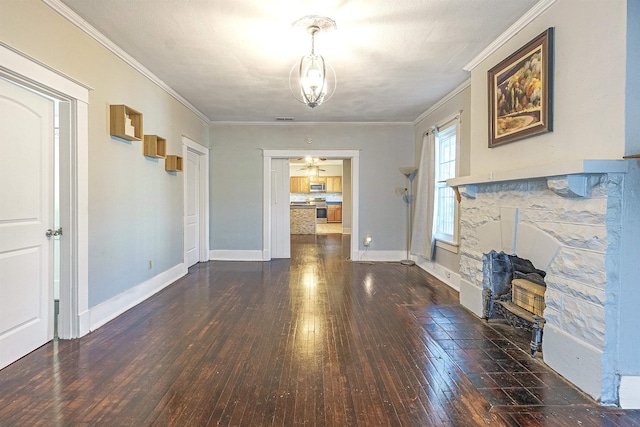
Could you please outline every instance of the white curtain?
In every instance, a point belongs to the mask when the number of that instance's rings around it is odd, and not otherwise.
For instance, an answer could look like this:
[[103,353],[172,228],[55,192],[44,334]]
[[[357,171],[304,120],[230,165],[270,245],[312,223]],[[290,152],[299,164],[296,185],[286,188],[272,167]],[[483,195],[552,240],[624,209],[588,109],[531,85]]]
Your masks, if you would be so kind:
[[413,226],[413,230],[411,238],[411,253],[426,259],[432,260],[435,254],[435,242],[433,230],[434,207],[434,172],[436,128],[432,128],[424,135],[416,182],[415,208]]

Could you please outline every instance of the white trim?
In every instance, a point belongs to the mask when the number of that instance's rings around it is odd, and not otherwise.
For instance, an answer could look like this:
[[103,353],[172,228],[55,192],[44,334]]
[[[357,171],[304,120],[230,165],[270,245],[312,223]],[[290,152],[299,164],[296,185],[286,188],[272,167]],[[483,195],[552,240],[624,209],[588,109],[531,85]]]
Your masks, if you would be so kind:
[[627,376],[623,375],[620,377],[619,398],[619,404],[622,409],[640,409],[640,376]]
[[[440,248],[447,251],[455,254],[459,253],[459,244],[448,241],[443,240],[437,236],[436,237],[436,247]],[[459,221],[456,221],[456,224],[459,224]]]
[[471,79],[468,79],[465,81],[441,99],[427,110],[417,117],[413,123],[414,125],[418,125],[421,121],[433,113],[437,110],[442,107],[453,98],[466,89],[471,86]]
[[264,261],[264,255],[263,251],[259,250],[209,250],[209,260],[224,261]]
[[482,288],[471,283],[463,279],[460,279],[459,286],[459,298],[460,304],[466,308],[481,319],[483,315],[483,301]]
[[426,260],[420,257],[414,259],[419,267],[439,280],[451,288],[459,292],[460,290],[460,286],[461,276],[457,273],[435,262]]
[[512,170],[502,170],[470,176],[457,177],[446,181],[448,186],[460,186],[487,183],[519,180],[566,175],[587,174],[620,173],[628,173],[629,164],[627,160],[617,159],[607,159],[603,160],[593,159],[587,159],[583,160],[572,160],[561,163],[551,163]]
[[406,251],[384,251],[360,250],[357,257],[352,257],[350,261],[357,262],[380,262],[399,263],[399,260],[406,258]]
[[[210,149],[183,134],[182,138],[183,150],[183,156],[186,166],[187,152],[189,150],[197,154],[199,159],[200,179],[200,192],[199,196],[200,200],[199,225],[199,262],[205,262],[209,260],[208,256],[209,252],[209,182],[209,159]],[[183,262],[186,262],[187,238],[186,228],[187,188],[187,181],[186,176],[183,179],[183,222]]]
[[271,150],[263,149],[263,261],[269,261],[271,258],[270,252],[271,244],[271,202],[271,158],[296,158],[308,156],[332,159],[351,159],[351,166],[352,177],[351,181],[352,193],[352,208],[351,212],[352,216],[351,241],[350,255],[352,259],[358,259],[359,255],[359,237],[358,233],[359,219],[359,150],[306,150],[302,149],[278,150]]
[[258,121],[211,121],[211,126],[232,126],[236,125],[243,126],[296,126],[300,125],[307,126],[311,125],[315,127],[327,126],[346,125],[380,126],[401,125],[412,125],[415,123],[410,121],[386,122],[351,122],[347,121],[339,122],[312,122],[280,121],[266,121],[262,122]]
[[562,376],[596,400],[600,400],[602,392],[602,367],[601,360],[603,351],[562,330],[550,323],[546,323],[544,327],[543,348],[543,359],[546,364]]
[[48,86],[55,89],[68,97],[76,99],[83,102],[88,103],[88,91],[93,89],[89,86],[84,84],[49,66],[27,55],[0,41],[0,64],[4,64],[0,68],[8,67],[8,69],[20,69],[20,75],[32,80],[36,80],[39,75],[45,70],[50,72]]
[[487,58],[523,29],[555,3],[556,0],[541,0],[528,11],[519,19],[506,30],[495,40],[490,44],[478,55],[463,67],[463,70],[470,72],[483,61]]
[[165,83],[158,77],[134,58],[127,53],[107,37],[86,21],[70,8],[59,0],[41,0],[58,13],[87,34],[130,66],[150,80],[208,124],[212,121],[188,101]]
[[71,228],[66,234],[69,250],[69,261],[68,277],[61,277],[61,282],[67,285],[61,287],[61,305],[64,304],[68,310],[60,311],[60,338],[76,338],[88,334],[88,325],[86,313],[88,309],[88,180],[88,110],[89,88],[73,80],[51,68],[3,44],[0,44],[0,73],[27,83],[38,89],[54,91],[59,99],[69,102],[72,106],[69,144],[67,148],[70,153],[68,169],[60,172],[67,174],[68,187],[63,190],[68,193],[69,205],[66,209]]
[[187,274],[187,268],[183,262],[117,295],[112,298],[93,307],[89,310],[90,326],[91,331],[97,329],[126,311],[149,298]]

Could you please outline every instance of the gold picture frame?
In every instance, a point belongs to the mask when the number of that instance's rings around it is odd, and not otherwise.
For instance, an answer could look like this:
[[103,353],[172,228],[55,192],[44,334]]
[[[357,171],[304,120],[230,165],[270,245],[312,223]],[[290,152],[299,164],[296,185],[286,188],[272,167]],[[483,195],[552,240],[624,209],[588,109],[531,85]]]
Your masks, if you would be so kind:
[[489,127],[489,148],[543,133],[553,131],[552,107],[553,69],[553,27],[548,29],[522,47],[488,71]]

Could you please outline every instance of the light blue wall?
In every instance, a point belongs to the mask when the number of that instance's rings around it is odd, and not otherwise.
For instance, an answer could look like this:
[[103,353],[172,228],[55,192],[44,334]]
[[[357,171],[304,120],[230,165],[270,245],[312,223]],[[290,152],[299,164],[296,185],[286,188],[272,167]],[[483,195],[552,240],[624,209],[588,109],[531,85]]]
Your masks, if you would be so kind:
[[[88,116],[89,156],[89,218],[89,251],[88,255],[89,295],[89,308],[116,296],[181,263],[183,256],[183,177],[180,173],[172,175],[164,171],[164,161],[145,158],[142,153],[142,142],[131,143],[111,138],[109,134],[109,104],[126,104],[144,114],[144,134],[155,134],[167,138],[168,153],[182,155],[181,135],[185,134],[204,145],[208,145],[208,124],[160,88],[39,0],[0,0],[0,40],[20,51],[90,87]],[[154,267],[147,268],[150,259]]]
[[[360,234],[371,233],[375,239],[370,250],[403,250],[405,243],[404,205],[395,188],[404,186],[404,176],[399,172],[398,167],[414,164],[413,124],[336,124],[262,125],[243,124],[233,125],[215,125],[211,127],[210,191],[211,195],[211,235],[210,244],[212,250],[262,250],[263,169],[262,149],[279,150],[334,150],[339,149],[360,150]],[[312,138],[312,144],[306,144],[305,138]]]
[[[618,344],[619,348],[619,362],[618,371],[623,375],[640,375],[640,309],[640,244],[640,174],[639,170],[640,160],[629,160],[631,171],[625,179],[623,223],[621,237],[621,263],[620,284],[621,282]],[[640,72],[640,6],[640,0],[629,0],[627,6],[627,53],[626,123],[626,154],[640,154],[640,80],[637,76]]]
[[640,154],[640,43],[640,0],[628,0],[627,5],[627,45],[626,68],[625,129],[626,139],[625,154],[629,155],[634,154]]

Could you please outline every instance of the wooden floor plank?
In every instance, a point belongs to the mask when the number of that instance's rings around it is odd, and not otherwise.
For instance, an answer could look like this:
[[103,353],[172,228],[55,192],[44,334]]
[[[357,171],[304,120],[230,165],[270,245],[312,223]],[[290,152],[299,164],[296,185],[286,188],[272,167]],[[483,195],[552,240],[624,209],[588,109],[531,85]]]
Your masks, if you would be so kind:
[[267,262],[207,262],[192,267],[187,276],[82,339],[49,343],[0,371],[0,426],[43,425],[76,426],[211,426],[226,425],[249,426],[510,426],[611,426],[640,427],[640,411],[625,411],[596,404],[527,353],[527,338],[497,322],[481,322],[458,304],[458,293],[417,267],[397,264],[349,262],[349,236],[334,235],[292,236],[292,259]]

